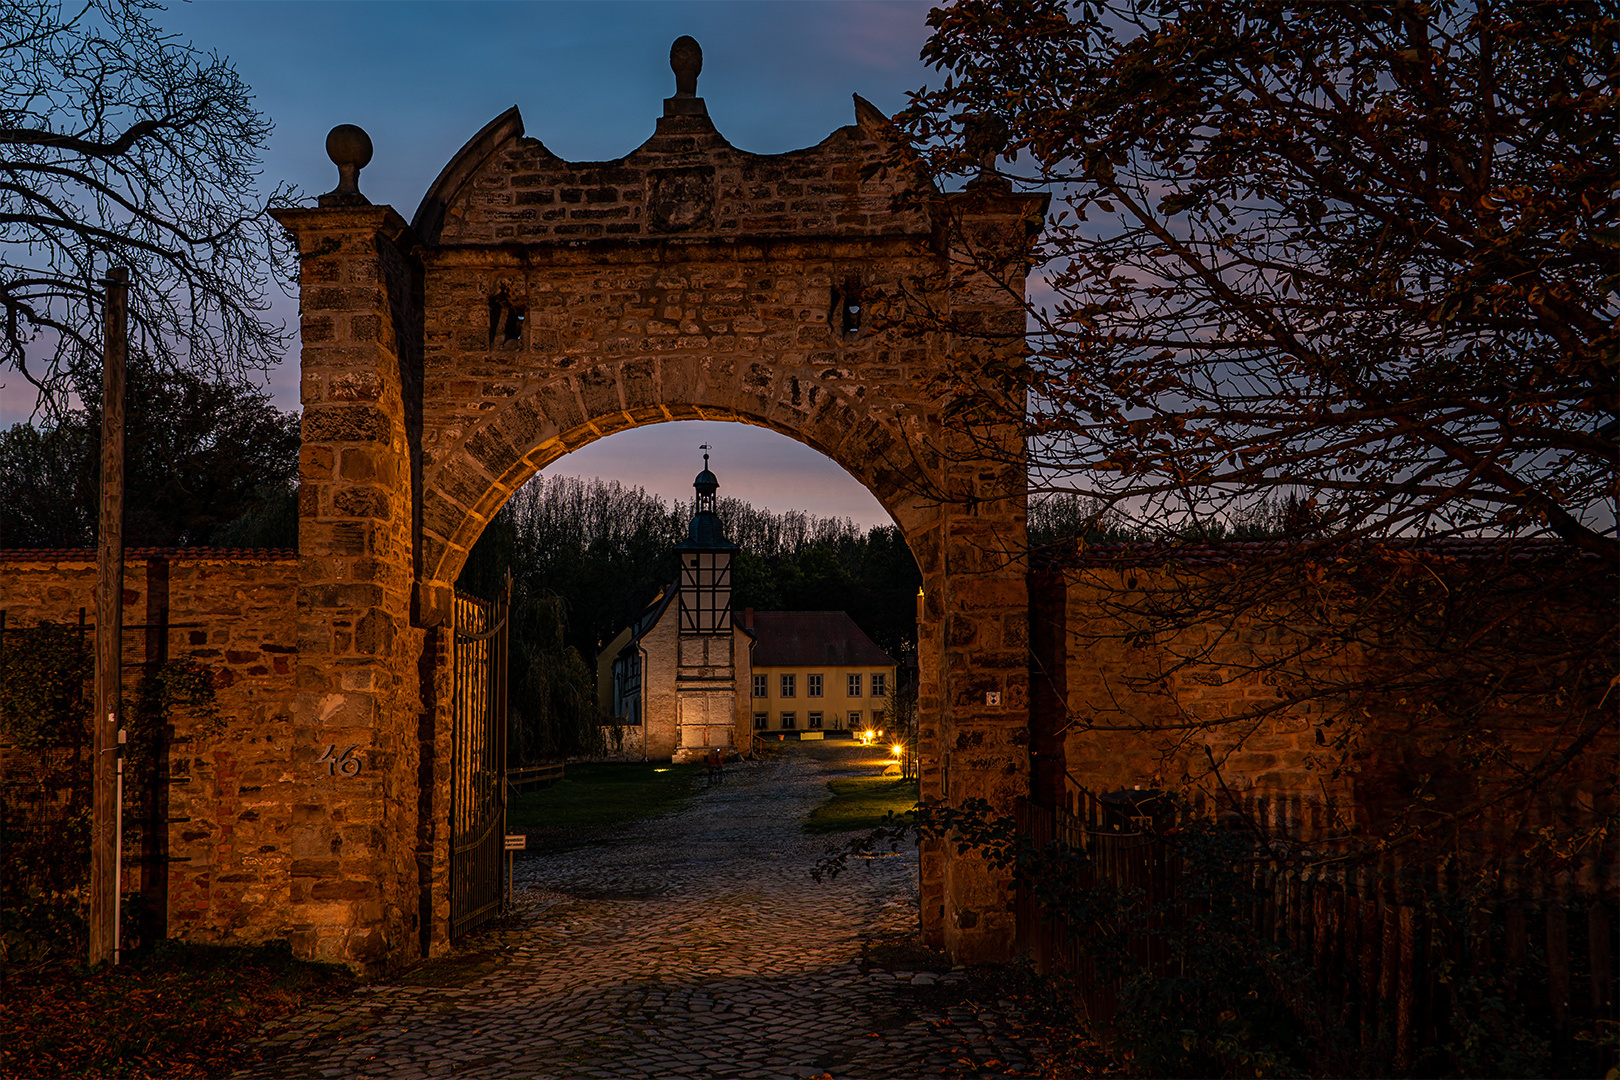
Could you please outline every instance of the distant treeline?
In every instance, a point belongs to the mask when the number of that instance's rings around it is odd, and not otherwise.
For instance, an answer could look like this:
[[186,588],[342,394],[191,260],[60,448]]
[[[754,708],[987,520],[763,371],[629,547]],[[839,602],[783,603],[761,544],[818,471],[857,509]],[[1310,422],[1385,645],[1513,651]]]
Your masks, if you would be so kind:
[[1185,541],[1249,540],[1317,533],[1319,519],[1313,506],[1292,493],[1200,516],[1187,511],[1178,517],[1147,521],[1130,519],[1125,513],[1095,495],[1086,492],[1057,490],[1031,493],[1028,500],[1027,528],[1030,545],[1038,546],[1081,537],[1089,542],[1174,540]]
[[[125,407],[125,543],[130,546],[297,547],[296,488],[300,434],[298,413],[276,410],[264,388],[241,381],[211,381],[189,372],[160,370],[139,355],[131,357],[127,375]],[[0,548],[87,548],[95,545],[100,493],[101,392],[99,373],[77,387],[83,406],[0,430]]]
[[[563,639],[583,657],[592,657],[677,575],[674,545],[686,537],[693,510],[691,502],[674,502],[613,480],[539,477],[520,490],[493,520],[473,549],[458,585],[471,591],[486,594],[510,565],[516,581],[560,601],[566,624]],[[915,596],[922,579],[899,529],[883,525],[864,531],[848,519],[818,517],[798,511],[772,512],[731,497],[717,502],[727,536],[741,549],[734,563],[734,607],[767,610],[845,610],[882,647],[897,657],[915,650]]]

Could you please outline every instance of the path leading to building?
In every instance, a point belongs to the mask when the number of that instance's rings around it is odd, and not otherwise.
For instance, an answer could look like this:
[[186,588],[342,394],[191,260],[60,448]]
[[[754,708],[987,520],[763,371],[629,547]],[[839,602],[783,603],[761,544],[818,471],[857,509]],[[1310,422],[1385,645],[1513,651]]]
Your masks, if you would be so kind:
[[905,970],[906,944],[917,923],[917,862],[915,851],[872,860],[818,884],[808,874],[829,839],[802,835],[798,824],[824,797],[830,776],[875,772],[872,753],[833,744],[791,744],[779,757],[735,767],[678,813],[632,826],[587,849],[519,860],[513,914],[498,929],[474,936],[458,956],[284,1022],[267,1035],[265,1061],[241,1077],[535,1077],[821,1077],[842,1078],[1038,1075],[1044,1048],[1023,1037],[1012,1001],[983,1001],[983,984],[960,971]]

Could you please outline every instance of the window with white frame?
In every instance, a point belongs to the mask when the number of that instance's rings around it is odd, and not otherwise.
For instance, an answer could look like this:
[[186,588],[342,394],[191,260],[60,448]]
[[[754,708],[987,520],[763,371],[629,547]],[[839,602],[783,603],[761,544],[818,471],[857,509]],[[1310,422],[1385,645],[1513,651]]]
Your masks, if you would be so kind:
[[872,673],[870,680],[870,692],[872,697],[881,697],[886,695],[886,674],[882,673]]
[[763,698],[768,696],[768,675],[756,674],[752,676],[752,696],[758,698]]
[[850,711],[848,714],[848,725],[851,730],[858,730],[861,728],[862,720],[862,715],[861,711]]
[[785,698],[792,698],[796,696],[796,675],[792,674],[781,674],[779,682],[779,696]]
[[823,674],[812,673],[807,675],[806,689],[808,698],[818,698],[823,696]]
[[819,711],[813,711],[808,713],[807,718],[807,728],[814,730],[822,729],[823,725],[823,713]]
[[782,730],[794,730],[797,726],[797,719],[796,712],[782,712],[780,715],[780,726]]
[[858,697],[862,696],[863,677],[861,674],[850,674],[847,679],[847,696],[852,697]]
[[757,712],[753,714],[753,728],[757,731],[766,730],[768,727],[768,714],[763,712]]

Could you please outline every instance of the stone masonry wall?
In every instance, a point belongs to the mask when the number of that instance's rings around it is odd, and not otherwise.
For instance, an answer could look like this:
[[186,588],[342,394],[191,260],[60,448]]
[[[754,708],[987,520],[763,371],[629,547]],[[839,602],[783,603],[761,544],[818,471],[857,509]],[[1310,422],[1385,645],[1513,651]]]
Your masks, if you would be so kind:
[[[1279,618],[1276,609],[1235,620],[1187,626],[1172,637],[1132,635],[1141,622],[1122,616],[1121,599],[1182,587],[1188,571],[1163,567],[1050,570],[1033,578],[1034,792],[1044,802],[1062,804],[1076,785],[1097,794],[1135,788],[1177,791],[1219,807],[1238,803],[1270,818],[1267,824],[1301,839],[1380,835],[1417,799],[1431,822],[1476,805],[1487,808],[1460,826],[1430,826],[1431,839],[1486,853],[1515,849],[1514,830],[1594,822],[1614,813],[1613,764],[1619,744],[1611,710],[1608,730],[1577,751],[1555,786],[1525,803],[1502,803],[1527,816],[1511,821],[1489,809],[1516,774],[1575,744],[1567,719],[1527,701],[1493,710],[1489,730],[1452,730],[1437,713],[1424,720],[1415,703],[1374,698],[1347,724],[1336,699],[1300,700],[1255,719],[1204,727],[1204,722],[1244,716],[1288,697],[1289,679],[1266,667],[1283,656],[1308,679],[1351,680],[1376,670],[1365,650],[1312,647],[1313,624],[1302,615]],[[1602,613],[1572,607],[1557,619],[1603,618]],[[1500,748],[1478,765],[1465,748]]]
[[[123,638],[125,686],[131,691],[147,666],[189,656],[212,673],[224,729],[210,736],[193,729],[191,717],[178,715],[160,763],[159,807],[170,823],[154,863],[167,863],[160,875],[134,857],[125,863],[125,890],[144,892],[171,937],[196,941],[256,943],[289,937],[292,871],[301,823],[297,808],[321,801],[326,780],[290,769],[292,714],[298,660],[295,607],[299,565],[290,552],[236,552],[174,549],[126,553],[124,615],[126,630]],[[0,604],[8,633],[43,622],[77,624],[81,609],[94,629],[96,561],[91,551],[0,551]]]
[[450,652],[443,627],[427,632],[412,625],[420,480],[422,285],[416,243],[403,221],[389,209],[339,200],[318,208],[277,211],[276,218],[296,236],[300,251],[303,435],[300,456],[299,676],[291,757],[297,771],[320,773],[324,748],[332,747],[358,765],[320,802],[299,809],[304,827],[293,866],[294,948],[302,953],[378,970],[448,946],[448,841],[440,824],[447,820],[448,709],[440,708]]

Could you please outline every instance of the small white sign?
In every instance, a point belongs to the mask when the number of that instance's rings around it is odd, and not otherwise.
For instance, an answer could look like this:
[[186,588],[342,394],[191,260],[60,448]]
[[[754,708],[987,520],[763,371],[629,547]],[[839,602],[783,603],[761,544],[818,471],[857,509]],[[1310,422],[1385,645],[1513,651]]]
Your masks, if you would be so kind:
[[527,838],[526,834],[505,834],[505,850],[510,851],[517,851],[526,850],[526,842]]
[[1001,693],[998,691],[986,691],[986,706],[999,706],[1001,702]]

